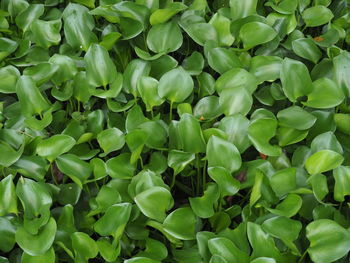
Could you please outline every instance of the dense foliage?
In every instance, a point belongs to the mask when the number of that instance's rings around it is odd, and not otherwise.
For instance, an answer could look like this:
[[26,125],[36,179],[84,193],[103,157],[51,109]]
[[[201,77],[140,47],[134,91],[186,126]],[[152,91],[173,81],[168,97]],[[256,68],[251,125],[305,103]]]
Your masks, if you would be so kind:
[[349,262],[350,232],[350,0],[344,0],[164,0],[0,0],[0,263],[107,262],[146,263],[169,262],[192,263],[254,263]]

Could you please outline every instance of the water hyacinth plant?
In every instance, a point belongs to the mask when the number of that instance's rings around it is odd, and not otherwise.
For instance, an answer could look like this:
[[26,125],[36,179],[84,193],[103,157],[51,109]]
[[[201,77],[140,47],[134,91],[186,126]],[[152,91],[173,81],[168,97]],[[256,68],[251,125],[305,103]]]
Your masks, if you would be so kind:
[[140,263],[349,263],[350,244],[350,0],[6,0],[0,0],[0,263],[85,263],[89,262]]

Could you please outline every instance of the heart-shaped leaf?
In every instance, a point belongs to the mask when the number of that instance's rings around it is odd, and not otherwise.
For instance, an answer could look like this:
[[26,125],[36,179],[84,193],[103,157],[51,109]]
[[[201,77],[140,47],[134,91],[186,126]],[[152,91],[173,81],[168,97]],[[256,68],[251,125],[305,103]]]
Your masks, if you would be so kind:
[[163,75],[159,81],[158,93],[160,97],[168,99],[171,103],[176,102],[182,102],[192,93],[194,85],[193,81],[191,77],[182,67],[178,67],[169,71]]
[[38,145],[35,151],[39,154],[38,155],[46,158],[51,162],[58,157],[58,156],[67,152],[75,145],[76,141],[71,137],[67,135],[59,134],[61,135],[55,135],[47,139],[41,141]]
[[22,248],[24,252],[31,256],[38,256],[42,255],[48,251],[51,247],[53,243],[55,237],[57,226],[56,221],[51,217],[47,224],[40,229],[37,235],[33,235],[28,232],[22,225],[17,230],[15,236],[17,244]]
[[335,222],[331,220],[325,219],[320,219],[322,220],[317,220],[309,224],[306,228],[306,235],[310,242],[310,246],[308,252],[310,256],[313,261],[322,263],[325,262],[332,262],[337,260],[341,258],[349,252],[350,246],[350,235],[348,231]]
[[166,215],[165,212],[170,209],[173,202],[172,197],[169,191],[165,188],[156,186],[149,189],[139,194],[135,197],[135,201],[137,205],[142,212],[142,213],[151,218],[161,222],[165,219]]
[[[183,240],[191,240],[195,239],[195,230],[196,218],[191,208],[187,207],[183,208],[179,208],[175,210],[166,217],[163,223],[164,230],[169,234],[175,237],[176,238]],[[183,221],[183,218],[186,218],[186,221]]]
[[150,50],[156,53],[167,53],[175,51],[182,45],[183,39],[181,31],[178,25],[173,21],[171,21],[166,23],[154,25],[150,30],[147,36],[147,44]]

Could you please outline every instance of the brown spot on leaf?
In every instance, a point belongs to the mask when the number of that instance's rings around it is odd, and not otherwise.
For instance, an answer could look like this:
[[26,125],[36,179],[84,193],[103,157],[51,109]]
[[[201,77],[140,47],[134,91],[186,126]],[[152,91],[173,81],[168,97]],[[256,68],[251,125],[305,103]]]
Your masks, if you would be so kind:
[[260,157],[264,160],[268,159],[267,158],[267,155],[264,154],[259,152]]
[[324,38],[320,36],[318,36],[313,39],[317,42],[320,42],[324,40]]

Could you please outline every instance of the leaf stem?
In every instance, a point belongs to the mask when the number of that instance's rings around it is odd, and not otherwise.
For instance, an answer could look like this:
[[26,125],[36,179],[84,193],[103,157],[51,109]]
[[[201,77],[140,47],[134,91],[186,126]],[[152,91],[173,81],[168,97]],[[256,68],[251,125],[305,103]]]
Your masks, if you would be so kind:
[[206,182],[206,161],[204,161],[203,169],[202,174],[202,192],[204,193]]
[[51,175],[53,180],[56,186],[57,184],[58,186],[58,182],[57,182],[54,174],[53,163],[51,163],[50,166]]
[[176,181],[176,176],[175,172],[173,172],[172,180],[171,183],[170,188],[171,190],[174,186]]
[[141,156],[139,158],[140,160],[140,164],[143,171],[144,166],[143,161]]
[[172,113],[173,107],[173,103],[171,100],[170,104],[169,115],[169,122],[173,121],[172,120]]
[[199,154],[196,154],[196,159],[197,173],[197,177],[196,190],[196,194],[199,195],[200,193],[201,176],[200,165],[200,161]]
[[300,258],[298,262],[298,263],[302,263],[306,255],[308,250],[306,249]]

